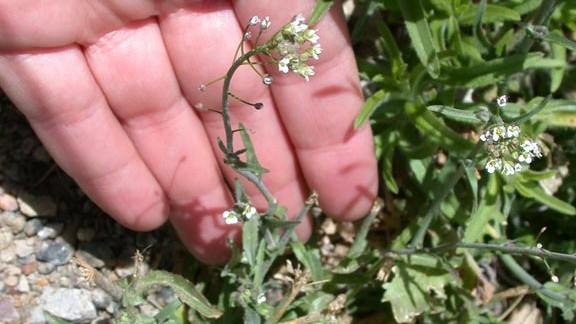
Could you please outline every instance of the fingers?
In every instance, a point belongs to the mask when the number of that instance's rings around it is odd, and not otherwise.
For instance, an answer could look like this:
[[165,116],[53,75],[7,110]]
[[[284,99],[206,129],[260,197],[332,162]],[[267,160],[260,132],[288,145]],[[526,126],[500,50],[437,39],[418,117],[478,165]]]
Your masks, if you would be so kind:
[[102,35],[123,26],[127,22],[144,19],[160,13],[175,10],[184,3],[198,2],[202,0],[106,0],[94,1],[60,0],[56,1],[44,0],[0,0],[0,49],[17,49],[55,47],[63,46],[74,43],[86,44],[94,42]]
[[182,95],[164,46],[158,26],[154,19],[133,24],[108,34],[86,49],[85,54],[89,64],[109,103],[141,156],[168,196],[173,208],[171,219],[186,245],[199,259],[209,263],[221,263],[227,259],[226,237],[239,228],[224,224],[222,214],[232,203],[201,122]]
[[[376,195],[377,189],[377,173],[376,160],[374,156],[371,131],[367,126],[357,130],[353,130],[353,122],[363,102],[354,57],[347,35],[345,23],[335,4],[334,9],[313,28],[317,28],[323,50],[319,61],[309,61],[315,66],[316,74],[308,83],[294,75],[280,75],[276,66],[266,66],[267,71],[275,76],[272,91],[280,115],[296,151],[301,168],[310,188],[318,192],[321,206],[328,214],[340,219],[356,219],[363,216],[369,209]],[[239,21],[247,21],[253,15],[270,16],[274,28],[266,35],[271,35],[296,14],[301,13],[308,16],[311,12],[315,2],[311,0],[285,1],[272,2],[263,0],[236,0],[234,5]]]
[[138,155],[132,144],[110,110],[87,66],[81,51],[75,45],[64,48],[26,53],[0,54],[0,85],[27,117],[36,132],[51,154],[61,167],[74,178],[83,189],[95,202],[122,224],[133,229],[146,230],[154,228],[163,223],[167,216],[168,206],[160,186]]
[[[211,85],[205,93],[197,90],[199,85],[224,75],[231,64],[238,43],[242,37],[242,32],[228,1],[212,1],[201,6],[191,6],[186,9],[160,18],[160,24],[169,54],[186,97],[192,103],[202,103],[206,108],[220,109],[222,83]],[[295,216],[301,208],[307,195],[307,190],[304,184],[288,138],[276,112],[274,102],[268,90],[262,83],[261,78],[247,67],[241,67],[232,81],[231,92],[245,100],[252,102],[261,102],[265,107],[258,111],[231,98],[230,108],[233,126],[240,122],[245,124],[255,145],[257,156],[264,167],[271,171],[264,176],[264,181],[281,204],[287,207],[290,215]],[[221,115],[208,111],[200,113],[214,150],[218,154],[220,164],[229,182],[239,176],[231,169],[222,163],[222,155],[216,144],[217,137],[224,138]],[[253,185],[249,184],[247,188],[254,203],[261,208],[265,206],[265,201]],[[301,236],[308,237],[310,230],[310,225],[308,220],[297,230]],[[242,144],[239,137],[235,137],[235,148],[241,148]]]

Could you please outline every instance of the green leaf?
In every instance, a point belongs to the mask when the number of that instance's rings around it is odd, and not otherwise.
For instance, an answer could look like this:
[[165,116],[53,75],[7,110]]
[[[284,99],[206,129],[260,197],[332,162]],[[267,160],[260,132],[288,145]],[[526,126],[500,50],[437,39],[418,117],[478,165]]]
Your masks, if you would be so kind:
[[456,121],[462,123],[466,124],[479,125],[485,124],[487,120],[484,120],[478,117],[478,112],[473,111],[469,110],[458,109],[447,106],[437,105],[427,106],[428,110],[439,114],[448,119]]
[[388,132],[382,136],[383,141],[382,154],[382,175],[384,179],[385,183],[387,187],[392,193],[397,194],[399,190],[398,186],[394,178],[393,173],[393,162],[397,136],[395,132]]
[[360,112],[356,118],[354,122],[354,128],[357,129],[361,127],[364,123],[385,100],[386,98],[386,92],[383,90],[379,90],[367,99],[362,108]]
[[[565,68],[558,68],[552,69],[550,71],[551,82],[550,87],[550,92],[553,93],[557,91],[560,87],[563,79],[564,78]],[[567,51],[565,47],[560,44],[556,43],[550,43],[551,51],[551,56],[555,59],[559,60],[566,61],[567,55]],[[550,34],[557,35],[562,35],[560,30],[555,30]]]
[[292,249],[297,259],[310,271],[311,277],[313,281],[319,281],[323,280],[325,275],[319,255],[316,250],[307,249],[300,241],[292,241],[291,244]]
[[315,25],[326,13],[330,8],[333,4],[334,0],[317,0],[314,8],[308,20],[308,24],[311,26]]
[[223,312],[211,304],[195,287],[190,281],[179,275],[159,270],[153,270],[137,280],[134,288],[137,294],[141,295],[154,285],[164,285],[172,288],[181,301],[205,317],[210,318],[219,318]]
[[244,146],[246,157],[246,162],[241,164],[236,167],[239,169],[244,169],[250,171],[254,173],[259,177],[260,177],[265,173],[269,171],[262,167],[257,158],[255,152],[253,144],[247,131],[244,125],[241,122],[239,125],[239,129]]
[[188,323],[186,314],[186,310],[183,304],[177,299],[175,299],[160,310],[160,312],[154,316],[156,323],[171,324],[184,324]]
[[539,183],[531,182],[515,181],[513,184],[516,189],[522,196],[533,199],[563,214],[569,215],[573,216],[576,215],[576,208],[568,203],[546,193],[538,184]]
[[526,32],[531,36],[535,38],[560,45],[572,51],[576,51],[576,43],[570,39],[566,38],[560,31],[552,32],[548,32],[547,27],[541,26],[527,25],[525,28]]
[[[509,8],[497,5],[487,4],[482,19],[482,23],[490,23],[510,21],[520,21],[521,17],[519,13]],[[473,6],[469,6],[467,10],[461,14],[459,18],[459,22],[463,25],[472,25],[476,22],[477,14],[479,9],[479,5],[475,5]]]
[[444,122],[422,106],[418,106],[414,103],[408,102],[405,106],[405,110],[407,114],[412,120],[417,128],[422,132],[424,136],[433,139],[449,152],[457,154],[462,154],[466,153],[473,148],[473,144],[470,142],[464,139],[457,133],[442,123]]
[[[495,203],[495,197],[488,197],[492,194],[487,190],[484,194],[479,207],[466,223],[465,230],[462,241],[465,242],[475,242],[480,241],[486,232],[486,226],[491,219],[497,218],[500,213]],[[496,182],[496,177],[492,176],[489,181]]]
[[407,1],[403,0],[397,0],[398,4],[400,8],[405,21],[406,28],[411,39],[413,48],[414,48],[419,59],[422,64],[427,70],[429,75],[436,80],[440,74],[440,62],[437,54],[438,50],[434,45],[434,42],[431,31],[420,0]]
[[392,281],[383,285],[385,290],[383,301],[391,303],[394,319],[400,323],[405,323],[413,321],[415,317],[425,312],[433,311],[436,304],[440,302],[439,300],[446,298],[444,287],[454,280],[453,276],[441,266],[440,262],[432,256],[422,255],[413,255],[408,258],[404,258],[404,262],[400,259],[392,269],[394,276]]
[[559,60],[544,58],[541,53],[531,53],[527,54],[520,54],[496,59],[482,63],[479,63],[473,66],[457,68],[447,67],[444,72],[445,76],[444,82],[449,84],[472,88],[481,87],[495,84],[496,82],[516,73],[522,72],[529,69],[540,69],[561,68],[566,66],[565,62]]
[[258,231],[260,222],[258,217],[252,217],[251,219],[244,223],[243,227],[242,236],[242,246],[244,254],[248,263],[251,267],[254,267],[256,263],[256,257],[259,239]]

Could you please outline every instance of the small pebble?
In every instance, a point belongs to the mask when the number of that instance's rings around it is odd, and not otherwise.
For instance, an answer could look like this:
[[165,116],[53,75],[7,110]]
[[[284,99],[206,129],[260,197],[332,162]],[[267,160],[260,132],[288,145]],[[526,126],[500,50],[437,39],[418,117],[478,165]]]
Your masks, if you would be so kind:
[[38,273],[45,275],[52,273],[55,269],[56,267],[57,266],[51,263],[40,262],[39,264],[38,262]]
[[20,210],[23,214],[29,217],[46,216],[55,216],[57,211],[57,206],[51,197],[47,196],[37,196],[31,195],[27,193],[21,193],[17,199]]
[[101,289],[96,289],[91,292],[92,297],[92,301],[97,308],[100,309],[107,309],[110,305],[113,302],[111,297],[105,292]]
[[19,277],[15,275],[8,275],[4,280],[4,284],[8,286],[13,287],[17,285],[19,280]]
[[11,245],[3,249],[0,249],[0,263],[7,264],[13,262],[16,258],[16,254],[14,245]]
[[57,265],[62,265],[68,263],[73,253],[73,249],[68,243],[64,242],[59,242],[56,241],[52,242],[44,242],[41,244],[36,256],[38,261],[47,262]]
[[26,222],[26,218],[22,215],[12,212],[3,212],[1,216],[0,216],[2,219],[2,223],[10,228],[14,234],[18,234],[19,233],[24,229]]
[[17,286],[16,285],[16,290],[21,293],[26,293],[30,292],[30,286],[26,277],[27,276],[21,275],[23,276],[20,276]]
[[6,193],[2,193],[4,194],[0,194],[0,209],[4,210],[5,211],[14,211],[18,210],[18,203],[16,199],[12,196]]
[[6,248],[12,243],[13,239],[13,235],[10,229],[2,227],[1,229],[0,227],[0,250],[2,250]]
[[52,239],[56,238],[62,231],[63,227],[63,223],[50,223],[48,224],[47,224],[42,228],[38,231],[37,235],[41,240]]
[[36,272],[38,268],[38,263],[34,261],[28,263],[26,263],[21,266],[21,270],[23,274],[28,275]]
[[15,251],[16,255],[20,258],[24,258],[34,253],[33,242],[32,242],[28,239],[24,240],[15,240],[14,243]]
[[26,224],[24,228],[24,233],[28,236],[33,236],[37,234],[43,227],[43,224],[41,220],[37,218],[33,218],[26,222]]
[[77,235],[77,239],[82,242],[88,242],[93,240],[96,234],[94,229],[93,228],[85,227],[81,227],[83,228],[79,228],[76,235]]

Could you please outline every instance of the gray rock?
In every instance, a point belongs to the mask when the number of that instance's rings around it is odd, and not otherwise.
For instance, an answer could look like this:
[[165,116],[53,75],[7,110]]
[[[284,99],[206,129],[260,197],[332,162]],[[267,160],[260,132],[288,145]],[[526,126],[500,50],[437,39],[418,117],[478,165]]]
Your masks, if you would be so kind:
[[37,234],[43,227],[43,224],[41,220],[37,218],[33,218],[26,222],[24,229],[24,231],[27,236],[33,236]]
[[12,212],[3,212],[0,216],[0,222],[11,229],[13,233],[13,234],[17,234],[21,232],[24,228],[26,222],[26,218],[23,215]]
[[51,223],[47,224],[38,231],[37,236],[42,240],[49,239],[53,239],[57,237],[62,231],[63,227],[64,224],[60,223]]
[[111,297],[105,292],[101,289],[96,289],[91,292],[93,305],[94,304],[98,309],[102,309],[105,310],[110,307],[113,301]]
[[30,255],[35,252],[34,251],[33,243],[30,239],[27,239],[23,240],[15,240],[14,242],[15,252],[18,257],[23,258],[24,258]]
[[18,197],[17,201],[21,212],[25,215],[29,217],[46,216],[55,216],[57,211],[57,205],[50,196],[35,196],[28,193],[22,192]]
[[39,306],[34,307],[30,313],[30,315],[29,320],[30,324],[44,324],[47,322],[44,313],[43,307],[41,305],[37,305]]
[[42,242],[39,249],[36,254],[37,261],[48,262],[57,265],[62,265],[68,263],[71,258],[73,254],[73,250],[71,246],[65,242],[54,241],[50,242]]
[[14,211],[18,210],[18,204],[16,198],[6,193],[2,193],[1,195],[0,193],[0,209],[4,210],[5,211]]
[[38,273],[45,275],[52,273],[55,269],[56,267],[57,266],[52,263],[49,263],[42,262],[38,263],[38,270],[37,268]]
[[82,322],[93,320],[97,317],[96,309],[92,301],[90,292],[86,290],[71,288],[56,288],[48,287],[39,298],[39,305],[42,305],[43,309],[51,314],[64,320]]
[[12,243],[13,239],[13,235],[10,229],[2,227],[1,229],[0,227],[0,250],[2,250],[6,248]]
[[20,319],[20,317],[10,298],[5,296],[0,296],[0,321],[3,323],[19,323]]

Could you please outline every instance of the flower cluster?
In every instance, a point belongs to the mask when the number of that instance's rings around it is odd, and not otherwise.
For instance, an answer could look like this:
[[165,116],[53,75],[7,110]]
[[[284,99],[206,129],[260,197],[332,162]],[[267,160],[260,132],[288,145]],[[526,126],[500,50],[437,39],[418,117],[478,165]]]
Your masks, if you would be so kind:
[[273,57],[278,66],[278,70],[283,73],[287,73],[291,71],[309,81],[309,78],[315,74],[314,67],[307,64],[311,58],[318,60],[321,53],[322,49],[319,43],[319,37],[316,30],[310,28],[305,22],[305,19],[301,14],[294,17],[291,22],[284,26],[270,41],[267,54]]
[[238,203],[231,209],[227,210],[222,213],[222,217],[223,217],[226,224],[230,225],[239,223],[239,222],[248,220],[258,215],[258,213],[255,207],[249,204],[245,203]]
[[488,160],[485,167],[488,173],[500,172],[505,175],[512,175],[520,171],[531,163],[533,159],[543,157],[539,145],[531,139],[526,138],[522,140],[520,138],[520,128],[515,125],[498,125],[487,130],[480,135],[480,140],[485,142],[489,156]]

